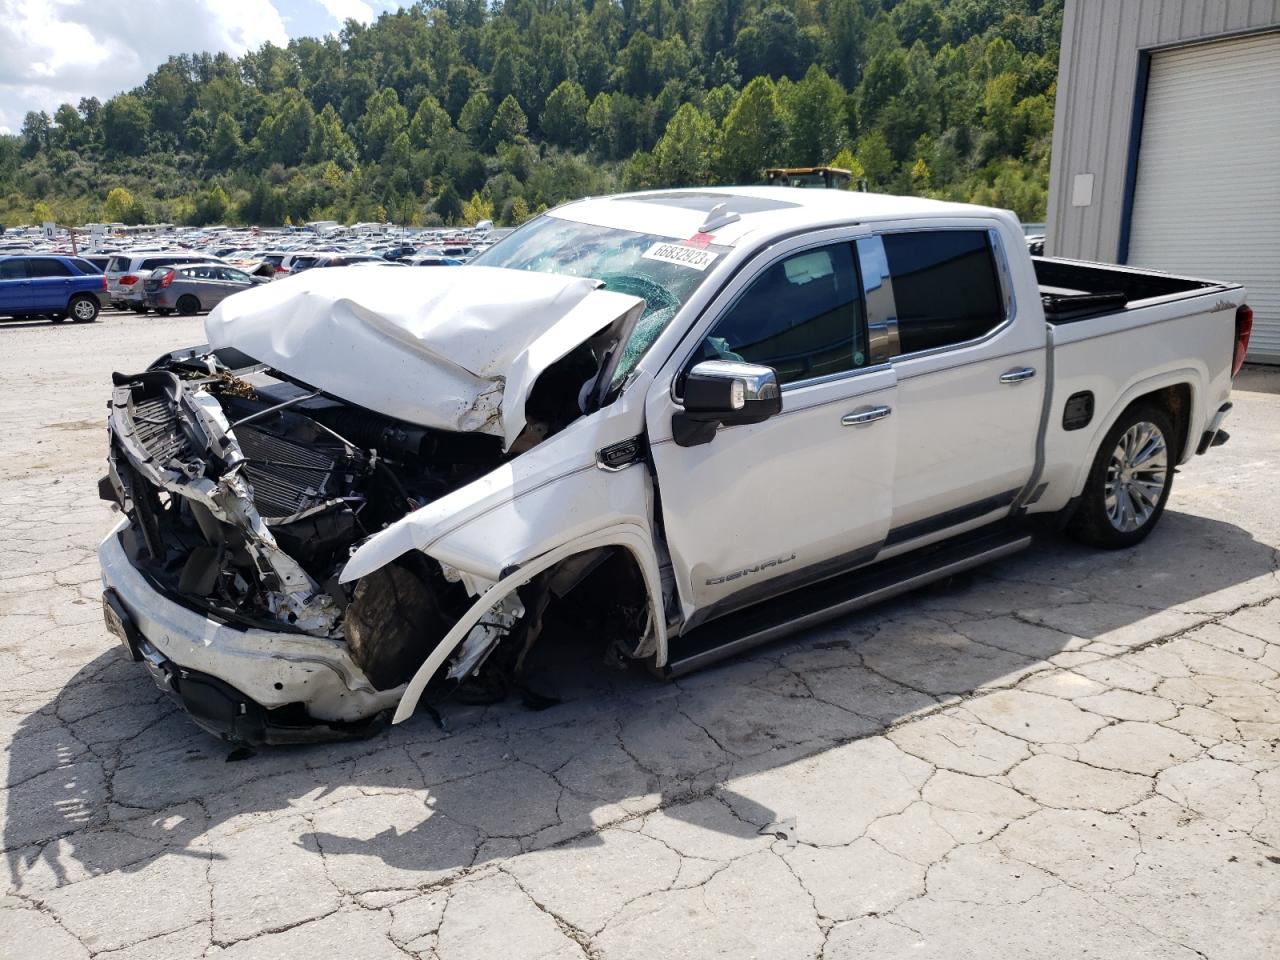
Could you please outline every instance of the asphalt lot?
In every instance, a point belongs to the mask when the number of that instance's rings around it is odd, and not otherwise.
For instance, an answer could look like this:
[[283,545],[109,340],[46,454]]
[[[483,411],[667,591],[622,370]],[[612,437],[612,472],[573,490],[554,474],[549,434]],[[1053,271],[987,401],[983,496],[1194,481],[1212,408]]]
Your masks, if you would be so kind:
[[107,312],[96,325],[0,323],[0,784],[0,826],[6,867],[0,909],[0,958],[237,958],[802,958],[1274,958],[1280,955],[1280,508],[1280,374],[1248,370],[1238,386],[1230,443],[1182,469],[1161,528],[1138,550],[1103,555],[1055,539],[970,577],[884,606],[673,684],[605,669],[582,651],[566,650],[546,670],[563,703],[549,710],[446,706],[447,734],[423,716],[363,743],[261,751],[240,761],[171,707],[109,637],[101,623],[95,549],[113,516],[98,499],[109,375],[202,339],[201,319],[140,317]]

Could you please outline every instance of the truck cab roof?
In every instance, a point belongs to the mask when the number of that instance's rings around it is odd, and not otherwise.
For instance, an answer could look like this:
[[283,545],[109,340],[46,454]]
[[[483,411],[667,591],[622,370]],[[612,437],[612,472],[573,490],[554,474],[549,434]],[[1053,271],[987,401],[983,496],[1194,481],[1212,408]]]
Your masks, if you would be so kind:
[[749,234],[782,233],[831,225],[889,220],[987,216],[1008,221],[1016,230],[1018,221],[1010,211],[922,198],[847,191],[761,186],[737,186],[729,187],[705,187],[633,193],[583,199],[556,207],[551,214],[566,219],[683,239],[702,233],[713,233],[717,244],[733,246]]

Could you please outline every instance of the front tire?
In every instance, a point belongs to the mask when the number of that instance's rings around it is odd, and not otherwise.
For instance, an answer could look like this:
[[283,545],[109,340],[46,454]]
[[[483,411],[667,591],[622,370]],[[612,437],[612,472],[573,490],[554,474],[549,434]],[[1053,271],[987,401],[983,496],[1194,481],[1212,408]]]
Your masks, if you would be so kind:
[[100,305],[97,298],[83,295],[78,295],[71,298],[68,304],[68,314],[78,323],[88,323],[96,321],[100,310]]
[[1159,521],[1171,492],[1175,460],[1173,445],[1176,434],[1169,413],[1154,404],[1138,404],[1125,411],[1105,436],[1092,466],[1079,507],[1069,529],[1075,537],[1089,544],[1108,549],[1121,549],[1135,545],[1147,537]]
[[189,294],[181,296],[176,304],[178,313],[184,316],[196,315],[200,307],[199,301],[193,296]]

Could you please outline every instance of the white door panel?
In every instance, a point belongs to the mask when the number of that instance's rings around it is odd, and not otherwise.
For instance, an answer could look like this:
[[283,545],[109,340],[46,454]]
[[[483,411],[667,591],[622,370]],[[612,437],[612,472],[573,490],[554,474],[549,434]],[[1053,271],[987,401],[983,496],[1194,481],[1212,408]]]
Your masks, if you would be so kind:
[[[839,381],[783,390],[783,413],[760,424],[721,428],[711,443],[686,449],[670,441],[657,442],[651,450],[658,476],[665,533],[687,608],[709,608],[744,589],[756,591],[769,580],[804,573],[823,563],[838,566],[870,559],[886,534],[892,507],[892,469],[897,443],[894,373],[888,368],[852,375]],[[888,406],[893,414],[869,422],[845,425],[844,418]]]
[[977,230],[970,224],[960,229],[884,229],[880,234],[892,284],[899,355],[892,361],[898,377],[899,445],[895,471],[893,517],[887,543],[891,546],[928,536],[1009,506],[1033,473],[1047,371],[1040,369],[1046,358],[1045,329],[1037,311],[1019,315],[1009,263],[997,229]]
[[[900,444],[896,472],[893,529],[1018,491],[1032,474],[1044,386],[1044,372],[1038,369],[1046,353],[1042,348],[988,359],[970,360],[930,372],[919,372],[920,361],[897,361]],[[1035,368],[1036,374],[1028,380],[1002,384],[1002,375]]]
[[[869,232],[864,226],[824,230],[776,243],[748,264],[718,295],[695,324],[680,353],[670,357],[648,393],[646,413],[663,527],[685,618],[705,617],[870,559],[880,549],[891,518],[897,427],[896,373],[887,363],[876,364],[862,314],[862,295],[854,262],[853,241]],[[671,395],[672,383],[707,349],[731,355],[721,357],[774,366],[782,383],[782,412],[761,424],[722,426],[709,444],[681,448],[672,438],[671,420],[681,408]]]

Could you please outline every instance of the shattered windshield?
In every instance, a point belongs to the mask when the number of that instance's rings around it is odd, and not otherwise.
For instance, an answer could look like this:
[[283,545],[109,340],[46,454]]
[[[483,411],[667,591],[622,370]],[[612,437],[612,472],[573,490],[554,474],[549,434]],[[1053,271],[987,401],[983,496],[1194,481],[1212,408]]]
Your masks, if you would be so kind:
[[683,304],[708,274],[710,266],[729,249],[721,246],[692,247],[662,236],[575,222],[544,215],[528,223],[473,260],[472,264],[591,278],[603,281],[607,290],[644,298],[646,308],[624,347],[611,387],[622,383]]

